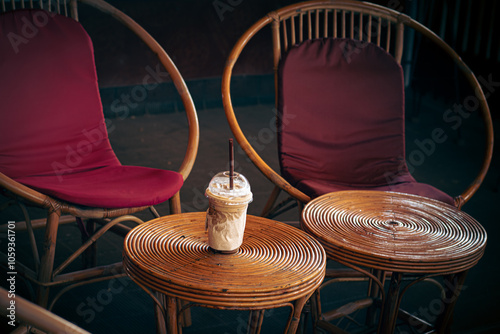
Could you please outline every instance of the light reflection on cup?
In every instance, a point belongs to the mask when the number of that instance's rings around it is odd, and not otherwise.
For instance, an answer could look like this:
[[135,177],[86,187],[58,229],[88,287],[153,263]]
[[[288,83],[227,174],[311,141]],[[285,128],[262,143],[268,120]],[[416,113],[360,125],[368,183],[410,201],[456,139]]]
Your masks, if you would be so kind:
[[209,201],[209,206],[206,216],[206,226],[208,233],[208,244],[213,250],[224,253],[231,253],[236,252],[242,243],[244,234],[248,204],[252,201],[252,194],[248,180],[241,174],[234,172],[234,185],[232,190],[229,186],[229,172],[220,172],[212,178],[206,191],[206,195]]

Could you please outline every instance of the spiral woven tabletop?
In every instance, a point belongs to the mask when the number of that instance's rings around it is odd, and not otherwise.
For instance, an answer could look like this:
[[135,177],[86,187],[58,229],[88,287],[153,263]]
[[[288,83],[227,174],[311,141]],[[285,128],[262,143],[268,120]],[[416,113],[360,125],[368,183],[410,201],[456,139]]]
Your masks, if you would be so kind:
[[301,224],[303,229],[315,237],[324,247],[329,257],[342,263],[357,265],[384,270],[411,273],[454,273],[469,269],[477,263],[484,253],[487,237],[486,232],[482,226],[466,213],[439,201],[418,196],[391,192],[373,191],[340,191],[321,196],[309,202],[302,212]]
[[124,266],[128,274],[133,280],[154,290],[182,299],[215,307],[227,307],[264,308],[298,299],[315,290],[321,283],[325,275],[326,255],[322,247],[315,239],[298,229],[276,221],[248,215],[243,242],[237,252],[232,254],[217,253],[210,249],[207,243],[208,236],[205,230],[205,212],[172,215],[156,219],[136,227],[127,235],[124,245]]

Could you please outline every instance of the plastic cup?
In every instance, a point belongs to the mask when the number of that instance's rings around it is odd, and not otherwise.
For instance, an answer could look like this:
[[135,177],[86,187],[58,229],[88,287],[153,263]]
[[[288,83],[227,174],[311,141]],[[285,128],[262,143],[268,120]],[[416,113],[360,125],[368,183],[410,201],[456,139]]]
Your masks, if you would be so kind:
[[209,201],[209,206],[206,216],[206,228],[208,232],[208,244],[213,250],[225,253],[231,253],[236,252],[241,245],[243,241],[248,204],[252,201],[252,195],[249,182],[243,175],[235,172],[233,182],[233,189],[230,189],[230,184],[229,171],[219,173],[212,178],[206,191],[206,195]]

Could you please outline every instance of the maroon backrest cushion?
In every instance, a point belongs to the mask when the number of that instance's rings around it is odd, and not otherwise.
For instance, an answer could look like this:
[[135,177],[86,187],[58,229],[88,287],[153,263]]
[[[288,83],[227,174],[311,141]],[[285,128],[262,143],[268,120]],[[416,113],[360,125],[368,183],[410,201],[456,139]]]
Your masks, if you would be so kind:
[[19,10],[2,14],[0,22],[0,98],[2,118],[0,125],[0,171],[12,178],[55,174],[76,173],[83,168],[87,170],[104,166],[120,165],[110,146],[99,94],[91,40],[80,24],[72,19],[41,10]]
[[285,54],[279,66],[278,131],[279,152],[282,175],[293,184],[312,178],[348,185],[373,186],[414,180],[407,170],[405,159],[404,124],[404,91],[402,69],[392,56],[374,44],[342,39],[327,38],[307,41],[293,47]]

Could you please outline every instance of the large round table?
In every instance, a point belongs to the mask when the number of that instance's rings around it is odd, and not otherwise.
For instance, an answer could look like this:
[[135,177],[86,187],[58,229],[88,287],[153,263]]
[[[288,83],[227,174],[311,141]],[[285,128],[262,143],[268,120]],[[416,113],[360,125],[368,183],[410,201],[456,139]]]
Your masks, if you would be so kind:
[[[484,228],[468,214],[442,202],[418,196],[391,192],[373,191],[340,191],[321,196],[309,202],[302,211],[301,224],[302,228],[316,238],[324,247],[328,257],[340,263],[366,274],[379,285],[383,295],[382,308],[379,324],[379,333],[393,333],[400,303],[400,284],[403,275],[409,273],[418,277],[426,277],[442,275],[448,279],[445,308],[436,324],[437,331],[443,331],[449,326],[454,305],[467,271],[475,265],[483,255],[487,238]],[[372,275],[364,268],[392,273],[389,289],[384,294],[383,281]]]
[[[127,236],[124,243],[123,261],[126,272],[135,282],[147,291],[151,290],[166,296],[166,302],[156,299],[165,316],[168,333],[178,333],[178,308],[180,300],[189,302],[188,306],[195,305],[223,309],[232,309],[258,311],[289,305],[293,311],[284,332],[292,333],[296,331],[303,305],[325,278],[326,255],[320,244],[313,238],[301,230],[279,222],[259,217],[248,215],[243,243],[236,253],[230,254],[217,253],[208,247],[204,212],[172,215],[158,218],[135,227]],[[253,329],[258,333],[262,316]]]

